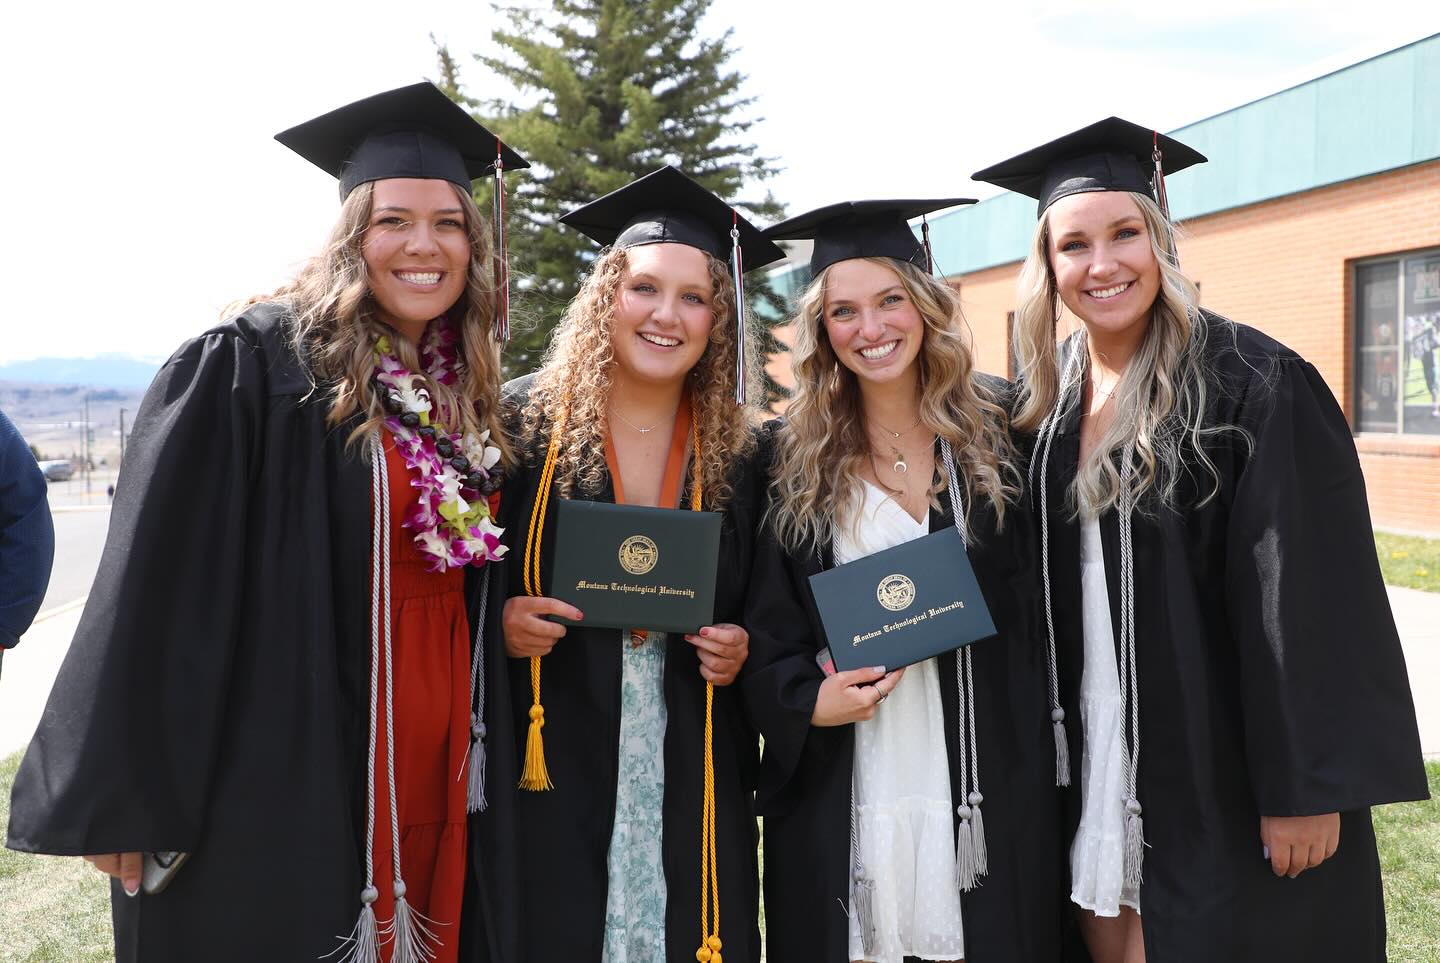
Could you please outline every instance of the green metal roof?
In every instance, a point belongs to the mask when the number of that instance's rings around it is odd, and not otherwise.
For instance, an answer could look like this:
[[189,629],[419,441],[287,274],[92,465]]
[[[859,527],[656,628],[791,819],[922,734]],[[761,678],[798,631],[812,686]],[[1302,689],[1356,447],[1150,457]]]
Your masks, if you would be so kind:
[[[1210,161],[1166,181],[1172,213],[1180,221],[1435,159],[1440,156],[1440,33],[1173,131],[1172,135],[1207,155]],[[938,267],[949,277],[1024,259],[1035,223],[1035,201],[1008,192],[931,220],[931,238]]]

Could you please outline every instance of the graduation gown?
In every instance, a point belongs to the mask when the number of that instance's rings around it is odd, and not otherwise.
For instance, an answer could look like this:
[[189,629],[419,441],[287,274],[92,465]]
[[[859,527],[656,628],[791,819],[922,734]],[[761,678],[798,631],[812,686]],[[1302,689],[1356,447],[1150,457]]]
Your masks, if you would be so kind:
[[[814,727],[810,720],[823,676],[814,659],[826,638],[807,578],[834,563],[830,545],[805,553],[786,552],[767,523],[759,538],[744,617],[751,634],[750,655],[741,677],[746,706],[765,739],[756,804],[764,824],[766,947],[769,963],[841,963],[849,960],[850,816],[855,726]],[[969,557],[999,634],[973,643],[977,740],[989,871],[961,900],[966,960],[970,963],[1041,963],[1058,959],[1062,925],[1060,825],[1045,671],[1044,628],[1038,603],[1039,577],[1034,524],[1024,503],[1008,506],[1003,531],[997,531],[994,509],[986,501],[971,509]],[[958,756],[957,655],[953,652],[938,657],[952,800],[964,799]],[[948,491],[928,519],[931,533],[953,524]]]
[[[1369,806],[1428,797],[1406,668],[1376,557],[1364,483],[1349,427],[1321,375],[1294,352],[1258,331],[1206,313],[1210,378],[1207,423],[1237,425],[1247,433],[1212,436],[1207,449],[1220,475],[1219,493],[1204,506],[1135,514],[1133,528],[1140,747],[1137,796],[1144,810],[1145,849],[1140,903],[1147,959],[1159,961],[1270,960],[1352,963],[1386,958],[1381,880]],[[1067,841],[1078,825],[1081,731],[1078,698],[1083,657],[1079,524],[1065,502],[1079,459],[1079,407],[1073,404],[1052,445],[1049,466],[1050,571],[1061,687],[1076,781],[1067,792]],[[1294,879],[1277,878],[1262,853],[1259,815],[1295,816],[1340,812],[1339,847],[1334,857]],[[1118,520],[1113,510],[1100,518],[1112,623],[1120,626]],[[1191,506],[1210,488],[1209,475],[1194,468],[1181,485],[1179,504]]]
[[262,303],[182,346],[159,372],[142,405],[116,493],[107,543],[86,609],[14,786],[7,846],[22,851],[69,855],[178,850],[191,854],[163,894],[129,897],[112,881],[112,911],[119,962],[308,960],[330,953],[355,924],[364,870],[370,643],[370,465],[344,443],[351,426],[327,427],[324,393],[312,394],[303,364],[288,343],[285,314],[278,305]]
[[[493,858],[477,863],[479,889],[495,894],[495,912],[486,919],[498,931],[490,944],[504,963],[602,959],[608,883],[607,859],[614,818],[618,774],[622,640],[619,630],[574,626],[541,661],[544,753],[554,789],[540,792],[517,790],[532,702],[529,659],[509,659],[507,692],[491,697],[495,714],[508,705],[508,742],[491,737],[489,762],[492,790],[486,824],[472,823],[477,846],[489,848]],[[663,684],[667,718],[664,740],[663,864],[666,883],[666,952],[671,963],[693,963],[700,940],[700,858],[705,688],[694,647],[676,632],[667,638]],[[759,961],[757,830],[752,802],[759,742],[741,707],[736,685],[715,688],[713,711],[722,952],[727,963]],[[761,475],[752,457],[735,466],[734,494],[723,515],[714,620],[743,624],[742,609],[758,515]],[[520,566],[548,439],[516,457],[519,466],[503,488],[500,516],[512,562],[491,578],[489,608],[500,611],[508,597],[524,594]],[[540,584],[549,587],[555,549],[555,497],[544,521]],[[507,384],[506,403],[523,409],[533,375]],[[595,500],[614,501],[608,477],[605,489]]]

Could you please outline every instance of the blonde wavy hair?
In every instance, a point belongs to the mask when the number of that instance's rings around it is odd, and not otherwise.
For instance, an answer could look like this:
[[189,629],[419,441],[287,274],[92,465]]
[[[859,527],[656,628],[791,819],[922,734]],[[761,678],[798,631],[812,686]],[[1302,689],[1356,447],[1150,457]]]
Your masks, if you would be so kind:
[[[1208,437],[1224,431],[1244,431],[1230,426],[1207,426],[1204,421],[1209,391],[1207,360],[1208,325],[1199,311],[1197,286],[1179,270],[1176,244],[1179,234],[1151,197],[1127,191],[1141,212],[1152,253],[1159,267],[1160,286],[1142,342],[1113,393],[1115,405],[1111,423],[1084,460],[1070,489],[1071,509],[1090,518],[1120,503],[1123,487],[1119,461],[1132,445],[1137,459],[1128,494],[1142,511],[1148,510],[1141,496],[1150,491],[1164,507],[1176,507],[1178,485],[1194,463],[1208,476],[1211,484],[1198,503],[1202,505],[1218,492],[1220,475],[1205,448]],[[1061,302],[1049,253],[1048,211],[1039,221],[1019,279],[1014,341],[1021,388],[1014,423],[1019,430],[1036,432],[1049,417],[1060,417],[1062,407],[1077,403],[1089,363],[1085,330],[1071,337],[1064,371],[1058,361],[1056,334]]]
[[[290,336],[300,355],[306,359],[315,389],[331,399],[326,422],[335,427],[360,411],[365,418],[347,438],[352,446],[381,424],[387,413],[372,385],[375,344],[380,336],[389,334],[393,353],[409,370],[422,373],[418,348],[379,318],[369,284],[362,247],[372,210],[374,183],[364,183],[350,192],[320,254],[308,260],[293,279],[270,295],[252,298],[236,307],[274,300],[286,304],[292,317]],[[499,414],[500,352],[493,335],[496,300],[493,247],[489,223],[480,213],[469,193],[451,184],[463,210],[471,254],[464,292],[447,314],[458,335],[462,364],[457,385],[443,385],[426,376],[423,383],[439,412],[456,413],[459,423],[448,426],[473,435],[490,430],[490,443],[509,455]]]
[[[794,340],[791,355],[795,386],[778,439],[770,513],[780,543],[797,552],[822,545],[835,537],[836,518],[857,519],[862,498],[860,468],[870,455],[857,377],[839,361],[823,328],[828,269],[814,279],[801,297],[792,325]],[[1006,504],[1019,496],[1020,478],[1009,434],[1005,399],[976,379],[958,294],[952,288],[909,263],[883,257],[863,259],[893,270],[924,320],[923,335],[918,357],[920,418],[927,429],[950,442],[965,489],[964,503],[968,517],[976,493],[990,500],[1002,526]],[[937,464],[937,479],[931,490],[931,503],[947,483]]]
[[[559,494],[567,498],[577,491],[594,497],[602,490],[607,473],[604,451],[615,362],[612,338],[616,299],[627,262],[625,249],[609,248],[601,252],[580,289],[563,314],[521,414],[520,436],[531,455],[545,449],[553,425],[563,422],[555,473]],[[722,510],[734,493],[729,469],[754,447],[756,414],[752,407],[735,404],[735,290],[727,265],[707,254],[713,294],[711,304],[713,321],[707,347],[687,376],[694,426],[702,441],[700,473],[704,506],[711,510]],[[747,397],[757,397],[759,367],[752,339],[746,338]]]

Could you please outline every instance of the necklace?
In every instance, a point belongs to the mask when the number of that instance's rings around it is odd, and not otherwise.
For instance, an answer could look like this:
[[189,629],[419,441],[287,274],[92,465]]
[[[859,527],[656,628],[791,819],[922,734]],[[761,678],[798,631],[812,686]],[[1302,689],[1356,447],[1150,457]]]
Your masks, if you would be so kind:
[[393,352],[389,336],[379,337],[374,347],[374,382],[388,415],[383,421],[414,480],[410,484],[419,490],[417,502],[407,513],[402,526],[417,533],[413,540],[431,571],[443,572],[452,567],[480,566],[503,557],[507,550],[500,540],[503,530],[494,525],[488,498],[500,488],[499,449],[489,443],[488,430],[478,436],[450,430],[440,421],[450,412],[437,409],[424,385],[426,375],[439,384],[457,384],[459,363],[458,335],[441,319],[432,322],[420,347],[420,360],[424,375],[407,370]]
[[642,435],[647,434],[659,427],[660,423],[657,423],[648,427],[641,427],[635,424],[621,414],[616,410],[612,408],[609,413],[613,414],[625,424]]
[[[891,467],[894,473],[902,475],[908,473],[908,466],[903,452],[893,443],[888,443],[894,461]],[[920,420],[917,416],[916,421],[902,432],[890,429],[872,418],[867,420],[896,440],[900,439],[902,435],[911,431],[920,424]]]

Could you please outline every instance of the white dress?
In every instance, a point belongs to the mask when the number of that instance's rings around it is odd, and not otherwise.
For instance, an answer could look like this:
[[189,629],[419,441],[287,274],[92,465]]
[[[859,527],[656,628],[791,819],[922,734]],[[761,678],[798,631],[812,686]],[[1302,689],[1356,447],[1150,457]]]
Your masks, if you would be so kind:
[[1072,901],[1099,916],[1118,917],[1122,904],[1139,912],[1139,892],[1123,885],[1123,856],[1125,777],[1123,730],[1124,719],[1102,543],[1098,519],[1082,518],[1080,559],[1083,615],[1084,655],[1080,700],[1083,741],[1081,763],[1081,820],[1071,848]]
[[[955,842],[948,763],[937,661],[932,659],[911,666],[871,720],[855,723],[853,782],[861,863],[875,883],[874,903],[879,945],[865,955],[858,922],[852,913],[849,926],[849,958],[884,963],[900,963],[906,955],[932,960],[960,960],[964,955],[960,895],[956,883]],[[917,522],[883,491],[866,482],[861,525],[839,524],[834,551],[837,566],[928,534],[928,521]]]

